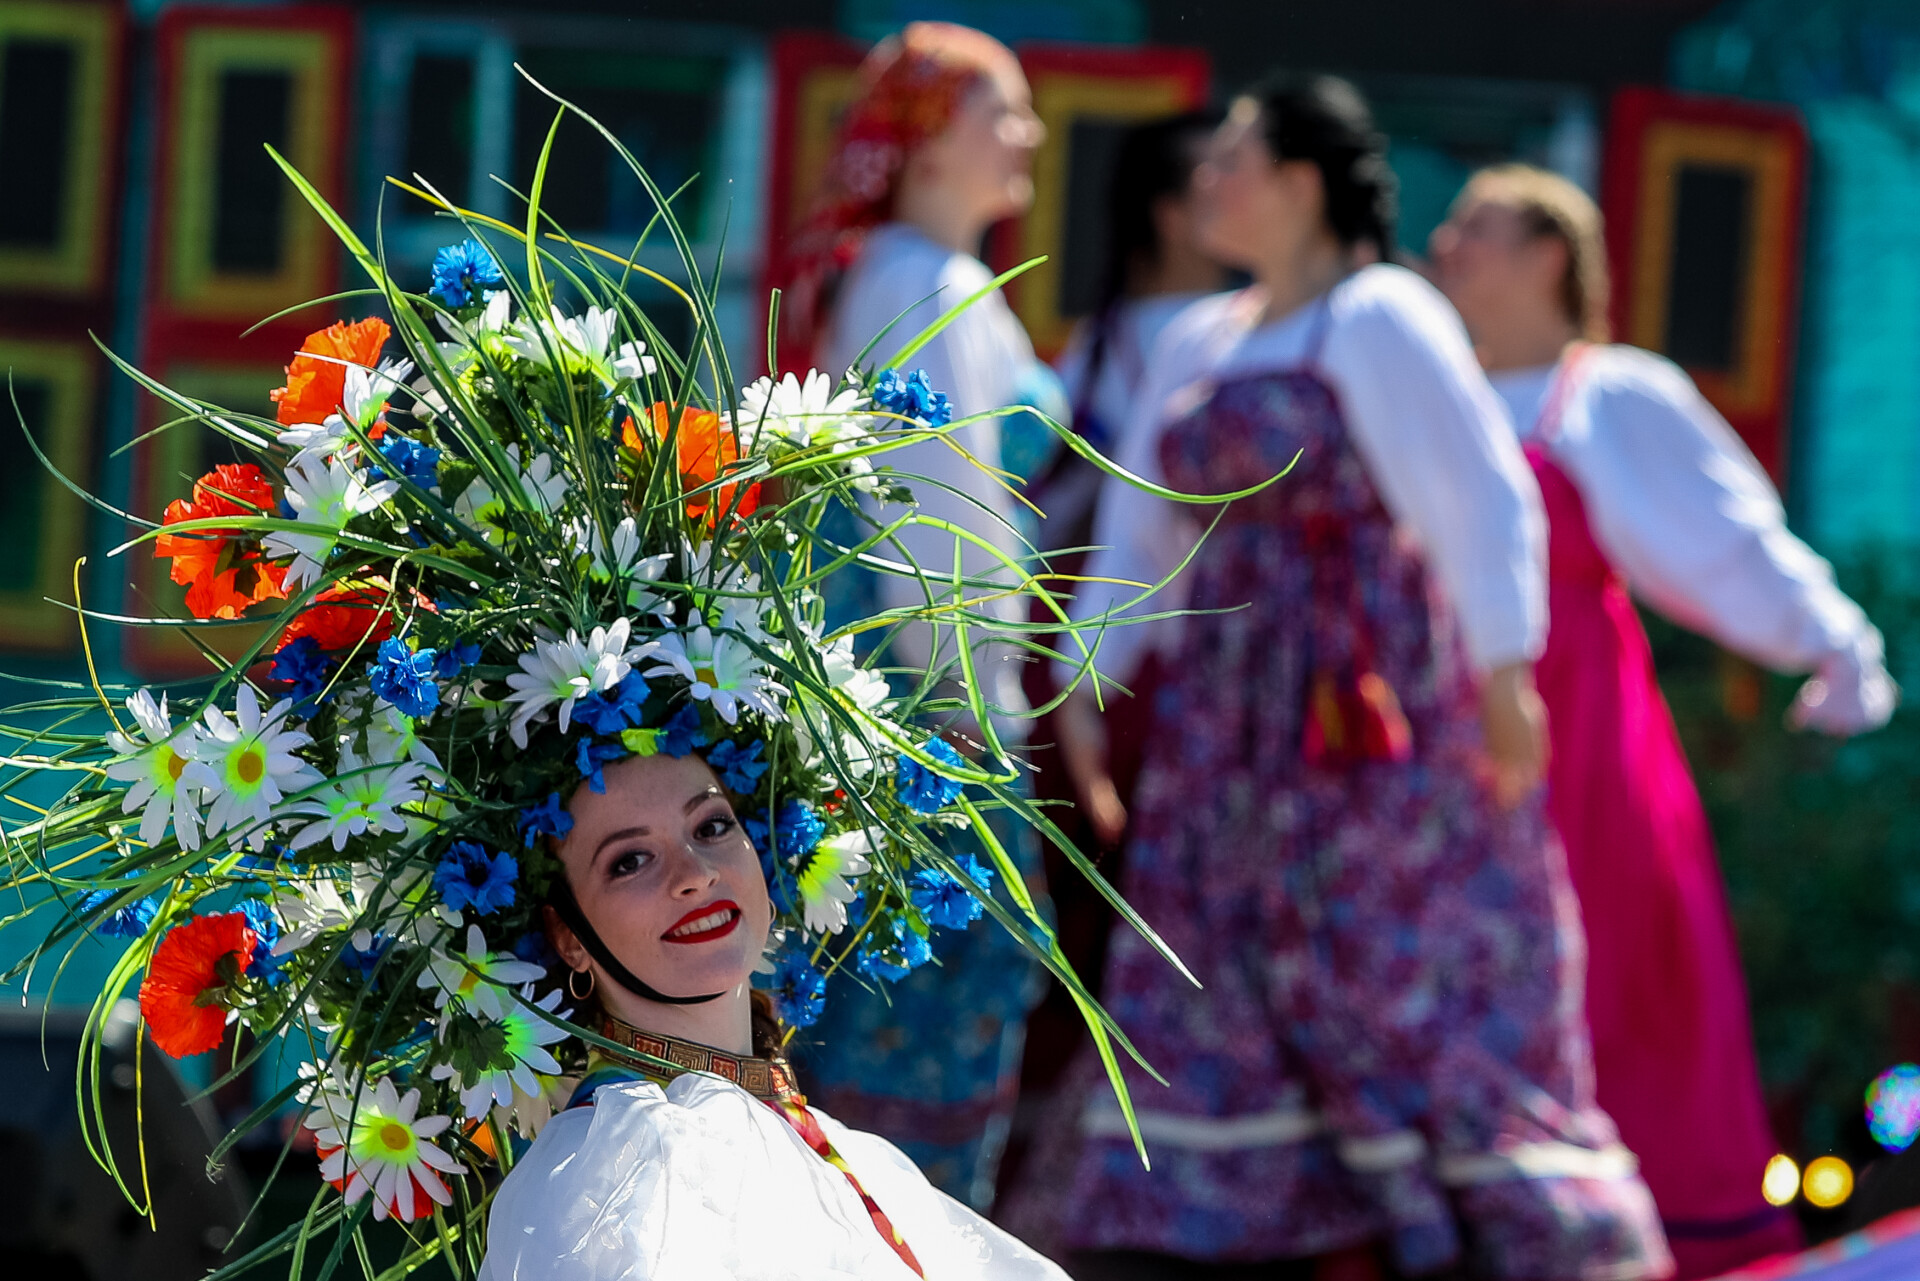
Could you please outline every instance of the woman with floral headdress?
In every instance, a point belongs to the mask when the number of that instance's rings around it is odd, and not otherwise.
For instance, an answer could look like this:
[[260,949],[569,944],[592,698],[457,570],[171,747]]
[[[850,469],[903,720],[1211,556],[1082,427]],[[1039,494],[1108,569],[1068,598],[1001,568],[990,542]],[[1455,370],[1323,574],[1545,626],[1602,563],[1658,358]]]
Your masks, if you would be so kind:
[[[1187,568],[1187,616],[1157,704],[1123,872],[1128,893],[1206,987],[1169,985],[1120,930],[1109,949],[1102,997],[1169,1087],[1135,1075],[1136,1118],[1155,1161],[1150,1172],[1126,1161],[1126,1115],[1095,1096],[1077,1116],[1081,1148],[1058,1229],[1081,1279],[1193,1276],[1379,1245],[1397,1272],[1544,1281],[1658,1278],[1670,1265],[1650,1196],[1593,1095],[1579,988],[1580,937],[1561,854],[1540,812],[1545,730],[1530,672],[1545,632],[1540,496],[1453,312],[1432,286],[1391,262],[1394,183],[1367,104],[1349,83],[1326,77],[1281,77],[1235,101],[1199,175],[1202,243],[1254,277],[1253,287],[1186,310],[1160,342],[1122,467],[1181,492],[1219,492],[1286,470],[1273,486],[1224,508]],[[1180,567],[1201,527],[1162,497],[1101,502],[1094,562],[1074,613],[1090,621],[1134,606],[1124,580],[1157,581]],[[1090,801],[1113,803],[1088,694],[1075,692],[1061,736]],[[1098,661],[1124,670],[1129,634],[1103,641]]]
[[[982,32],[948,23],[921,22],[877,44],[861,68],[862,92],[848,110],[813,216],[799,239],[800,268],[784,314],[816,366],[834,371],[857,361],[869,346],[882,358],[945,311],[986,288],[993,275],[975,256],[991,224],[1024,211],[1032,199],[1031,158],[1043,135],[1024,75],[1010,50]],[[901,1142],[939,1184],[979,1206],[987,1204],[1010,1115],[1025,1013],[1037,995],[1036,974],[997,937],[979,936],[956,965],[923,968],[880,994],[845,980],[817,1030],[824,1048],[804,1058],[810,1088],[842,1112]],[[1024,555],[1016,488],[1023,468],[1008,417],[966,418],[1009,405],[1037,404],[1064,419],[1064,398],[1003,297],[996,291],[971,307],[912,357],[926,380],[899,393],[927,402],[936,422],[960,422],[944,440],[926,440],[899,451],[900,465],[929,480],[915,490],[922,513],[971,527],[995,547],[964,547],[962,570],[972,579],[1005,579],[1000,559]],[[1005,648],[978,651],[978,673],[988,704],[1013,714],[1026,707],[1017,665]],[[884,608],[906,607],[945,597],[946,589],[896,575],[869,580]],[[917,671],[936,656],[930,629],[910,626],[895,634],[887,653]],[[952,555],[950,539],[923,529],[901,537],[897,545],[924,565]],[[1020,606],[1004,597],[983,606],[1013,622]],[[962,743],[980,736],[963,716],[949,728]],[[998,716],[999,733],[1019,733],[1019,722]],[[1037,862],[1023,841],[1015,851],[1024,866]],[[1013,471],[1004,484],[986,469]]]
[[[10,980],[94,935],[125,940],[95,1010],[81,1087],[99,1091],[99,1028],[124,991],[138,985],[141,1025],[167,1055],[196,1056],[250,1033],[253,1053],[288,1053],[300,1067],[272,1106],[297,1106],[321,1182],[308,1215],[217,1274],[236,1277],[279,1253],[367,1251],[373,1221],[408,1224],[400,1272],[446,1261],[454,1275],[567,1281],[818,1278],[1062,1281],[1058,1269],[932,1186],[900,1151],[807,1105],[783,1059],[792,1030],[816,1021],[836,971],[884,984],[925,965],[983,915],[1066,982],[1076,982],[988,813],[1037,822],[977,684],[956,691],[984,739],[968,758],[926,727],[934,671],[898,685],[853,653],[853,633],[902,620],[1022,638],[972,600],[828,626],[819,586],[848,553],[818,532],[830,504],[863,494],[895,531],[938,530],[947,545],[923,570],[910,551],[891,550],[901,573],[947,573],[968,528],[933,524],[909,503],[916,480],[884,457],[942,429],[891,366],[737,386],[692,256],[664,283],[693,314],[696,358],[671,350],[622,286],[632,263],[443,204],[475,237],[439,254],[430,291],[416,293],[288,168],[372,282],[387,314],[312,333],[292,360],[272,418],[214,409],[141,376],[180,415],[169,428],[222,433],[236,453],[153,519],[129,513],[130,550],[164,559],[182,592],[172,615],[136,621],[207,637],[205,679],[148,691],[88,684],[0,711],[0,789],[36,788],[25,822],[8,820],[0,889],[21,906],[0,928],[39,931]],[[954,856],[953,833],[972,832],[978,856]],[[880,557],[878,534],[852,551]]]
[[1645,350],[1606,343],[1608,276],[1599,208],[1566,178],[1517,164],[1476,173],[1431,241],[1439,281],[1459,310],[1539,476],[1549,516],[1551,627],[1539,679],[1556,737],[1548,806],[1564,840],[1590,943],[1586,983],[1599,1097],[1642,1162],[1684,1277],[1716,1276],[1761,1256],[1797,1247],[1798,1222],[1762,1198],[1762,1176],[1776,1148],[1761,1095],[1735,941],[1705,814],[1656,679],[1647,639],[1630,596],[1775,670],[1812,672],[1789,713],[1792,724],[1842,736],[1875,730],[1891,716],[1899,694],[1884,666],[1881,634],[1835,583],[1830,566],[1789,531],[1778,494],[1747,448],[1677,366]]

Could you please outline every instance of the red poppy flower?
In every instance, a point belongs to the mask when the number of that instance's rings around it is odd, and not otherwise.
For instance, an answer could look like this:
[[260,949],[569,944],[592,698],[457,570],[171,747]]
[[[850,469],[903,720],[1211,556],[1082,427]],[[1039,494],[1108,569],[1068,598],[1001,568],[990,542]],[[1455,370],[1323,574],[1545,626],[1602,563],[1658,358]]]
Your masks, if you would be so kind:
[[[756,511],[760,500],[760,484],[748,485],[735,501],[738,485],[727,485],[700,493],[690,493],[714,482],[740,463],[738,438],[731,428],[723,426],[717,412],[693,407],[681,408],[675,447],[683,492],[690,492],[686,506],[688,518],[711,525],[730,508],[735,516],[744,517]],[[656,402],[648,411],[657,441],[664,443],[671,431],[673,406]],[[623,422],[622,439],[626,447],[642,453],[654,442],[644,440],[633,418]]]
[[350,325],[342,321],[309,335],[287,369],[287,384],[270,394],[278,405],[277,418],[281,424],[321,423],[341,408],[347,370],[342,361],[373,369],[391,332],[385,321],[372,317]]
[[249,963],[258,939],[244,915],[236,912],[195,918],[169,931],[157,947],[140,990],[140,1007],[156,1045],[171,1057],[182,1058],[212,1050],[221,1042],[227,1010],[216,998]]
[[312,605],[298,615],[288,624],[275,650],[282,649],[301,636],[311,636],[323,651],[347,650],[358,644],[376,645],[390,636],[393,624],[392,614],[383,608],[391,594],[385,579],[373,579],[362,585],[335,584],[318,593]]
[[[258,601],[283,598],[285,568],[263,560],[257,540],[235,529],[212,528],[175,535],[162,534],[156,539],[155,557],[171,559],[170,576],[174,582],[188,587],[187,606],[196,618],[237,618]],[[163,515],[163,526],[220,516],[255,515],[276,510],[274,487],[259,467],[252,464],[222,464],[195,482],[193,498],[172,501]]]

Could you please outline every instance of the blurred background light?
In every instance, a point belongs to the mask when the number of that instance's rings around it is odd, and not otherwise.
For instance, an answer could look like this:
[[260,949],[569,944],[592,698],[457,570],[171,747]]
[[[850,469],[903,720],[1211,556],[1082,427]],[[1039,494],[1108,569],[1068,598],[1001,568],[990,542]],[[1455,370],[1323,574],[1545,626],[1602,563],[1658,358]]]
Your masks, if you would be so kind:
[[1920,1134],[1920,1067],[1913,1063],[1901,1063],[1883,1072],[1870,1083],[1865,1094],[1865,1115],[1871,1137],[1884,1148],[1899,1152],[1911,1146]]
[[1790,1205],[1799,1191],[1801,1179],[1799,1167],[1791,1158],[1783,1154],[1777,1154],[1769,1160],[1763,1175],[1762,1191],[1764,1199],[1775,1207]]
[[1831,1209],[1844,1203],[1853,1192],[1854,1176],[1851,1168],[1843,1159],[1833,1156],[1822,1156],[1808,1164],[1802,1182],[1802,1188],[1807,1201],[1820,1209]]

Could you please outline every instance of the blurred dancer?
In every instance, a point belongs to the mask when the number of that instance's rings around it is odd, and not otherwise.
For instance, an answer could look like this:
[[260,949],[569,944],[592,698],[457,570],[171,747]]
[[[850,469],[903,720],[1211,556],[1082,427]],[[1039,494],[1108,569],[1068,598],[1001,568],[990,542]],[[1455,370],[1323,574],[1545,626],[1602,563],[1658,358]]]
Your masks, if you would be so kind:
[[[1072,403],[1072,429],[1111,458],[1134,421],[1133,403],[1147,374],[1148,353],[1178,311],[1225,285],[1226,272],[1200,249],[1194,230],[1193,176],[1221,113],[1205,111],[1137,124],[1125,132],[1116,151],[1104,215],[1106,254],[1095,308],[1080,322],[1057,364]],[[1086,1037],[1083,1018],[1065,988],[1053,983],[1030,1019],[1020,1084],[1020,1119],[1002,1178],[1003,1189],[1025,1177],[1055,1178],[1054,1170],[1028,1170],[1024,1156],[1057,1148],[1044,1138],[1033,1144],[1033,1128],[1058,1124],[1053,1094],[1072,1055]],[[1063,448],[1028,490],[1045,517],[1037,539],[1056,573],[1079,573],[1089,544],[1102,472]],[[1134,696],[1109,700],[1104,716],[1112,777],[1124,802],[1137,775],[1157,679],[1157,653],[1178,631],[1165,623],[1140,625],[1156,632],[1132,647],[1138,658],[1117,676]],[[1097,994],[1112,911],[1086,879],[1068,869],[1064,853],[1049,843],[1044,852],[1062,949],[1090,989]],[[1118,834],[1092,828],[1084,809],[1066,808],[1076,796],[1061,762],[1049,721],[1036,728],[1034,792],[1070,841],[1090,856],[1113,846]],[[1036,705],[1049,701],[1058,691],[1047,666],[1033,663],[1026,670],[1026,688]],[[1101,870],[1117,879],[1117,865],[1109,859]]]
[[[1171,1088],[1128,1071],[1153,1169],[1143,1169],[1111,1098],[1091,1095],[1066,1229],[1080,1277],[1207,1274],[1192,1265],[1306,1258],[1379,1240],[1400,1273],[1549,1279],[1654,1277],[1670,1266],[1650,1197],[1593,1096],[1578,990],[1580,945],[1572,895],[1538,800],[1546,731],[1530,668],[1544,641],[1544,531],[1537,489],[1451,308],[1420,278],[1391,264],[1394,180],[1364,100],[1342,80],[1288,77],[1235,102],[1200,175],[1202,244],[1255,278],[1253,288],[1185,311],[1159,343],[1123,466],[1192,493],[1226,493],[1293,467],[1284,480],[1228,508],[1191,568],[1191,607],[1156,712],[1126,860],[1125,892],[1205,984],[1198,990],[1121,929],[1111,939],[1104,993],[1110,1011]],[[1111,546],[1094,570],[1147,581],[1167,572],[1197,535],[1195,523],[1164,502],[1103,501],[1094,542]],[[1099,754],[1075,730],[1072,757],[1091,794],[1101,778]],[[1075,609],[1095,613],[1129,593],[1091,584]]]
[[[789,310],[820,369],[843,370],[884,330],[868,361],[883,360],[941,314],[987,286],[993,274],[974,256],[991,224],[1025,210],[1032,200],[1031,159],[1044,134],[1026,80],[1010,50],[979,31],[944,23],[915,23],[877,46],[862,65],[862,94],[848,112],[815,215],[803,236],[803,264]],[[944,934],[940,966],[924,966],[886,989],[838,976],[818,1033],[826,1048],[803,1061],[806,1088],[850,1123],[882,1133],[907,1150],[935,1184],[978,1207],[986,1206],[1012,1114],[1025,1015],[1039,993],[1038,971],[1003,930]],[[1001,294],[977,301],[909,362],[951,400],[954,419],[1013,403],[1033,404],[1057,386]],[[888,456],[890,465],[933,482],[913,485],[921,513],[962,525],[1016,558],[1023,555],[1010,491],[945,443],[931,440]],[[979,669],[988,703],[1016,714],[1026,709],[1016,663],[994,654]],[[956,429],[949,438],[986,468],[1002,465],[1002,418],[991,418]],[[884,575],[867,585],[887,608],[926,604],[926,588],[916,580]],[[923,564],[953,563],[953,538],[939,531],[907,530],[900,537]],[[923,625],[892,641],[902,663],[921,668],[935,642]],[[963,549],[963,570],[972,579],[995,577],[997,561],[970,544]],[[1012,847],[1038,873],[1038,856],[1008,833]],[[1020,729],[1010,720],[996,725],[1004,738]],[[956,856],[972,849],[963,837],[954,842]],[[960,725],[961,741],[978,733]]]
[[1564,840],[1589,939],[1587,994],[1600,1099],[1641,1161],[1684,1277],[1710,1276],[1799,1242],[1796,1221],[1761,1198],[1762,1171],[1775,1148],[1763,1110],[1732,928],[1704,814],[1651,664],[1649,645],[1627,590],[1664,614],[1777,671],[1813,671],[1792,709],[1792,723],[1847,735],[1884,725],[1897,696],[1882,664],[1881,636],[1835,584],[1829,566],[1786,530],[1780,499],[1749,452],[1678,367],[1644,350],[1605,345],[1608,284],[1599,210],[1573,183],[1542,171],[1511,165],[1476,174],[1431,242],[1435,265],[1522,437],[1544,493],[1550,524],[1550,639],[1537,673],[1555,734],[1548,806]]

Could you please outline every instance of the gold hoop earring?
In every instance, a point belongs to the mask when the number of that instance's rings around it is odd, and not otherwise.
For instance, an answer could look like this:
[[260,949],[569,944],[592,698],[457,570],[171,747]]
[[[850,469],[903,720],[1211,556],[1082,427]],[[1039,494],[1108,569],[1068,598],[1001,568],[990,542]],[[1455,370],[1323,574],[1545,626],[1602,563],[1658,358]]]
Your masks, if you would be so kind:
[[[578,970],[570,970],[566,983],[568,993],[577,1001],[584,1001],[593,995],[597,985],[597,978],[591,970],[582,971]],[[587,989],[584,993],[576,990],[576,980],[583,972],[588,980]]]

